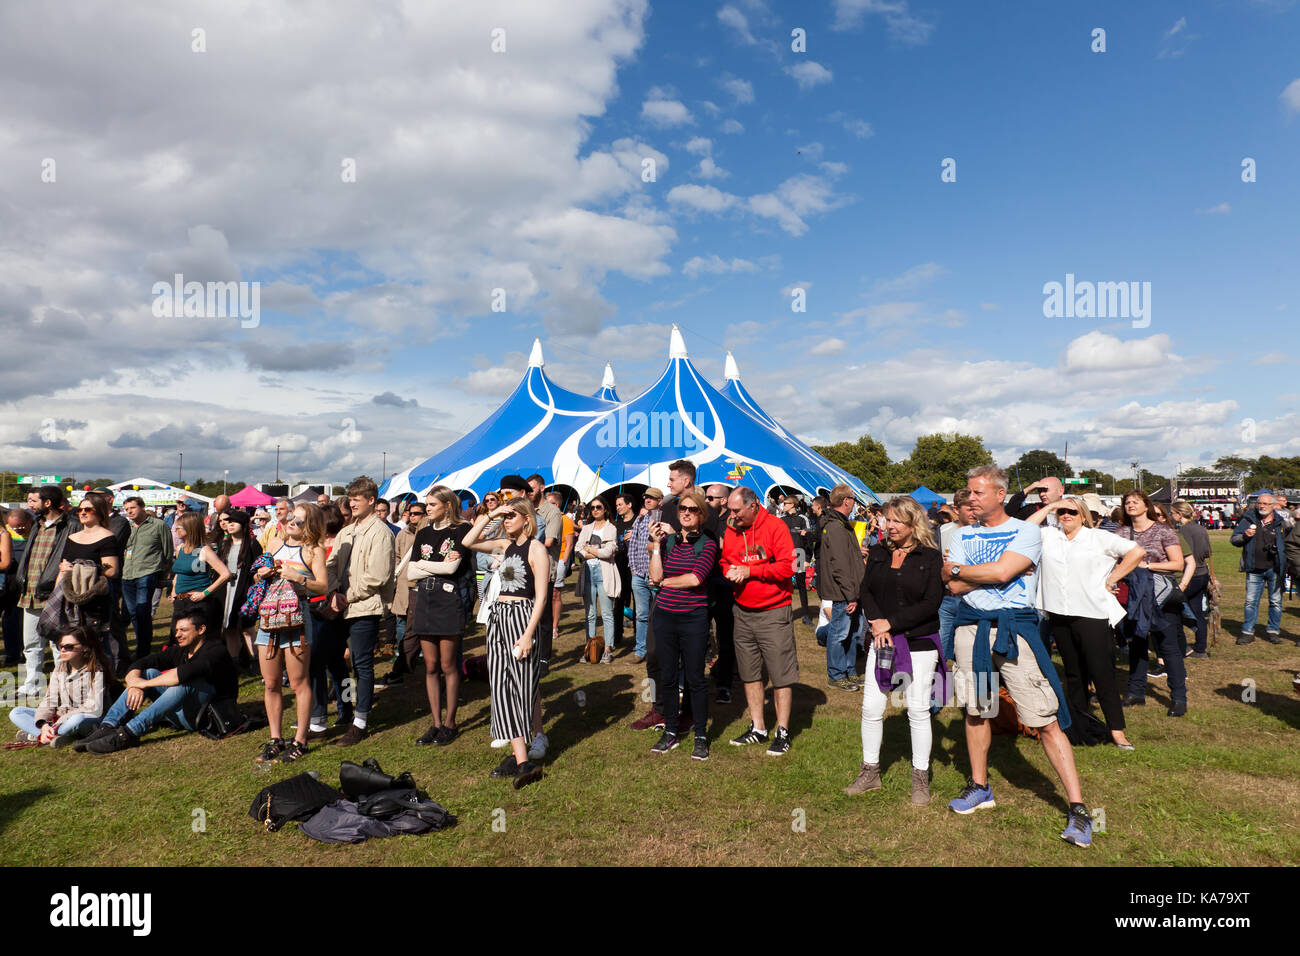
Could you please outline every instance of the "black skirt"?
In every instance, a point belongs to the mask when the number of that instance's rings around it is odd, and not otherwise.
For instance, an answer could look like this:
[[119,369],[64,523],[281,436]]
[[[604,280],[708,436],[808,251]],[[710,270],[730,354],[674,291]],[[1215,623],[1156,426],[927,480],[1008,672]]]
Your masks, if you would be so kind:
[[462,637],[466,626],[466,611],[455,581],[439,577],[419,579],[412,599],[407,633],[413,636],[428,637]]

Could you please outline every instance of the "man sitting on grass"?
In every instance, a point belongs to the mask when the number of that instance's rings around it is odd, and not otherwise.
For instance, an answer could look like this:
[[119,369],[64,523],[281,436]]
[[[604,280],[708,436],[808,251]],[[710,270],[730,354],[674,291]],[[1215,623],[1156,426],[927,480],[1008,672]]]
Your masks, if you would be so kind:
[[[232,659],[221,639],[207,640],[205,612],[194,609],[182,612],[175,620],[175,643],[162,652],[147,655],[134,663],[125,678],[126,689],[111,707],[97,731],[73,748],[99,754],[108,754],[138,745],[140,738],[161,721],[188,730],[194,730],[198,716],[205,704],[214,699],[236,699],[238,690],[237,673]],[[146,700],[153,702],[127,721],[128,715],[139,710]]]

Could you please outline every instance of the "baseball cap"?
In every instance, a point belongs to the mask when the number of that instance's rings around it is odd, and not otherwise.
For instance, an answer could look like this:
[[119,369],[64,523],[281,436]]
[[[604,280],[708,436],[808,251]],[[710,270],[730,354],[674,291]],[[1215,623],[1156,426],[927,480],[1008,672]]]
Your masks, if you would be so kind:
[[664,498],[664,493],[656,487],[648,487],[644,493],[643,497],[652,497],[661,500]]

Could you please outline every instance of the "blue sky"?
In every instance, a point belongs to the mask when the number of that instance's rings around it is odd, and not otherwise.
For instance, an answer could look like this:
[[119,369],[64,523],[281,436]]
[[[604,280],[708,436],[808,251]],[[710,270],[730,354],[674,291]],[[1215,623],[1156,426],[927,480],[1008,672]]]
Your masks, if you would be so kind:
[[[285,6],[273,23],[211,5],[104,11],[92,5],[51,39],[41,10],[6,10],[0,30],[8,137],[0,167],[12,255],[0,271],[0,322],[7,333],[87,336],[98,361],[0,373],[0,451],[15,467],[118,473],[161,470],[180,448],[199,471],[254,475],[282,443],[297,475],[335,477],[423,459],[485,416],[519,379],[533,335],[541,336],[553,378],[572,389],[594,391],[609,360],[625,399],[658,376],[677,322],[699,367],[718,383],[726,348],[734,350],[747,385],[770,412],[811,443],[850,439],[868,430],[902,458],[918,433],[979,432],[1004,463],[1031,447],[1070,448],[1072,463],[1112,470],[1137,457],[1158,471],[1223,455],[1300,454],[1300,385],[1296,384],[1295,156],[1300,155],[1300,6],[1285,2],[1027,5],[861,0],[705,3],[575,0],[569,4],[377,5],[365,31],[347,4],[329,5],[315,20]],[[182,268],[191,276],[263,281],[263,321],[252,330],[227,322],[159,329],[140,290]],[[1080,280],[1150,282],[1151,324],[1139,330],[1124,318],[1044,318],[1042,285],[1070,274]],[[118,32],[137,38],[142,66],[130,71],[102,47]],[[63,159],[60,184],[39,183],[30,170],[46,155]],[[358,182],[339,185],[339,156],[358,158]],[[201,20],[211,47],[200,57],[184,46]],[[506,289],[508,312],[489,311],[492,288]],[[490,29],[506,29],[506,51],[487,50]],[[791,288],[806,289],[807,312],[791,312]],[[1257,182],[1242,183],[1242,158],[1256,160]],[[956,182],[940,182],[940,162],[956,160]],[[792,29],[806,31],[806,53],[791,51]],[[1096,27],[1105,29],[1105,53],[1091,51]],[[641,181],[643,159],[655,160],[655,181]],[[37,68],[54,78],[31,95]]]

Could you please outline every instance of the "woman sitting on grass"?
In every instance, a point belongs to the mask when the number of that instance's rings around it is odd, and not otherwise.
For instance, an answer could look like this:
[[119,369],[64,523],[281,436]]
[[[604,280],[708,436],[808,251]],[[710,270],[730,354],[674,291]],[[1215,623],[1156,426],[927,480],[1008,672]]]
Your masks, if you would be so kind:
[[38,707],[15,707],[10,714],[10,719],[19,729],[18,740],[62,747],[92,733],[99,725],[105,709],[105,684],[112,672],[111,664],[96,631],[92,627],[81,626],[60,637],[56,644],[58,656],[47,693]]

